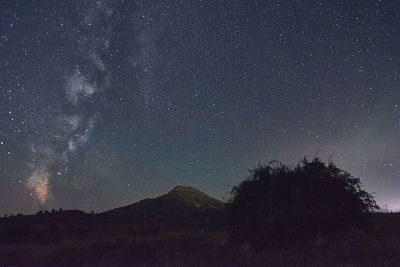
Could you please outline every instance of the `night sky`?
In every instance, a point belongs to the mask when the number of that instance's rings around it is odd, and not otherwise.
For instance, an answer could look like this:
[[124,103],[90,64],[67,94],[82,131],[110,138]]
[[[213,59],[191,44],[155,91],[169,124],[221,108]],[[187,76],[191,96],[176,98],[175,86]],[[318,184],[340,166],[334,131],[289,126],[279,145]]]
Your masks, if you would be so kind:
[[0,214],[33,213],[41,209],[63,208],[101,211],[165,193],[178,184],[193,186],[217,198],[227,197],[229,190],[246,176],[248,169],[273,159],[292,165],[306,155],[312,158],[316,153],[326,162],[330,156],[340,167],[359,177],[367,191],[373,192],[378,204],[385,208],[399,209],[400,203],[400,0],[321,1],[255,1],[233,0],[205,1],[198,0],[122,1],[53,1],[1,0],[0,5]]

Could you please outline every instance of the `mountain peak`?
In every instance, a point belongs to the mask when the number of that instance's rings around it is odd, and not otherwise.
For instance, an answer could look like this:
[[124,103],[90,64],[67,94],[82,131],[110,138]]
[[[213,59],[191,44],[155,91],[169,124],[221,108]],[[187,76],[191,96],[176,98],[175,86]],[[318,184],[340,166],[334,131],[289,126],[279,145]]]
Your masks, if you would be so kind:
[[202,192],[196,188],[188,186],[180,185],[178,185],[168,192],[168,194],[178,192],[184,192],[182,191],[189,192]]
[[199,207],[206,208],[222,208],[223,204],[224,203],[207,195],[201,191],[196,188],[188,186],[178,185],[170,191],[165,195],[158,197],[161,199],[168,199],[176,201],[182,205],[186,205],[187,206],[201,208]]
[[209,210],[221,210],[225,207],[223,202],[207,195],[194,187],[178,185],[166,194],[158,197],[157,198],[145,199],[133,204],[123,207],[118,208],[105,212],[109,214],[130,214],[134,215],[143,214],[192,214],[200,211]]

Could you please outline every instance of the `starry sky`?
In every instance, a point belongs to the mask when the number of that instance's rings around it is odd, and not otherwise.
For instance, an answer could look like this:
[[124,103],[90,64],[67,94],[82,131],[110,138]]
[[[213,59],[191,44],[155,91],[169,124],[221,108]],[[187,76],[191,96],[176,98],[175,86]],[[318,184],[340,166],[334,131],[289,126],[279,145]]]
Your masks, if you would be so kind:
[[0,214],[33,213],[41,209],[63,208],[101,211],[165,193],[178,184],[194,186],[216,198],[226,198],[229,190],[246,176],[248,169],[273,159],[293,165],[304,156],[312,157],[317,153],[324,160],[331,158],[342,168],[361,178],[364,188],[372,193],[383,208],[400,209],[400,0],[343,1],[285,0],[258,1],[228,0],[209,1],[195,0],[150,0],[48,1],[5,0],[0,2]]

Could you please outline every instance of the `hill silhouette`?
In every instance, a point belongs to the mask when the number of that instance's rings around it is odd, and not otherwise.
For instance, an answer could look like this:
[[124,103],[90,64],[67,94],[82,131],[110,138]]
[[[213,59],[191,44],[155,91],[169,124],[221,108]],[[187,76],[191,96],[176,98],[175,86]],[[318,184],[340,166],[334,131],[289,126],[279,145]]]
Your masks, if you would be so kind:
[[197,189],[193,187],[179,185],[177,186],[166,194],[158,197],[145,199],[130,205],[110,210],[102,213],[103,215],[112,216],[129,216],[136,217],[164,215],[185,216],[202,213],[212,210],[221,210],[225,207],[223,202],[209,196]]

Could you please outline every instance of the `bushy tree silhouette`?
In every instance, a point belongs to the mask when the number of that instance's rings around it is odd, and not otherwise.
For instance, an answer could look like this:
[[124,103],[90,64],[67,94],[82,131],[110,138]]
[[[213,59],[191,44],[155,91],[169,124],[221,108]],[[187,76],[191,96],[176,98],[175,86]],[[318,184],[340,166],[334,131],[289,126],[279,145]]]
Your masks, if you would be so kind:
[[372,196],[361,188],[360,179],[340,169],[332,161],[327,164],[316,158],[310,161],[305,158],[292,168],[275,161],[265,165],[260,164],[255,170],[250,170],[250,176],[231,190],[231,197],[227,205],[230,216],[231,228],[234,237],[240,241],[248,241],[257,246],[292,244],[301,239],[313,238],[319,235],[323,235],[345,230],[350,227],[360,227],[366,222],[366,218],[373,208],[378,208]]

